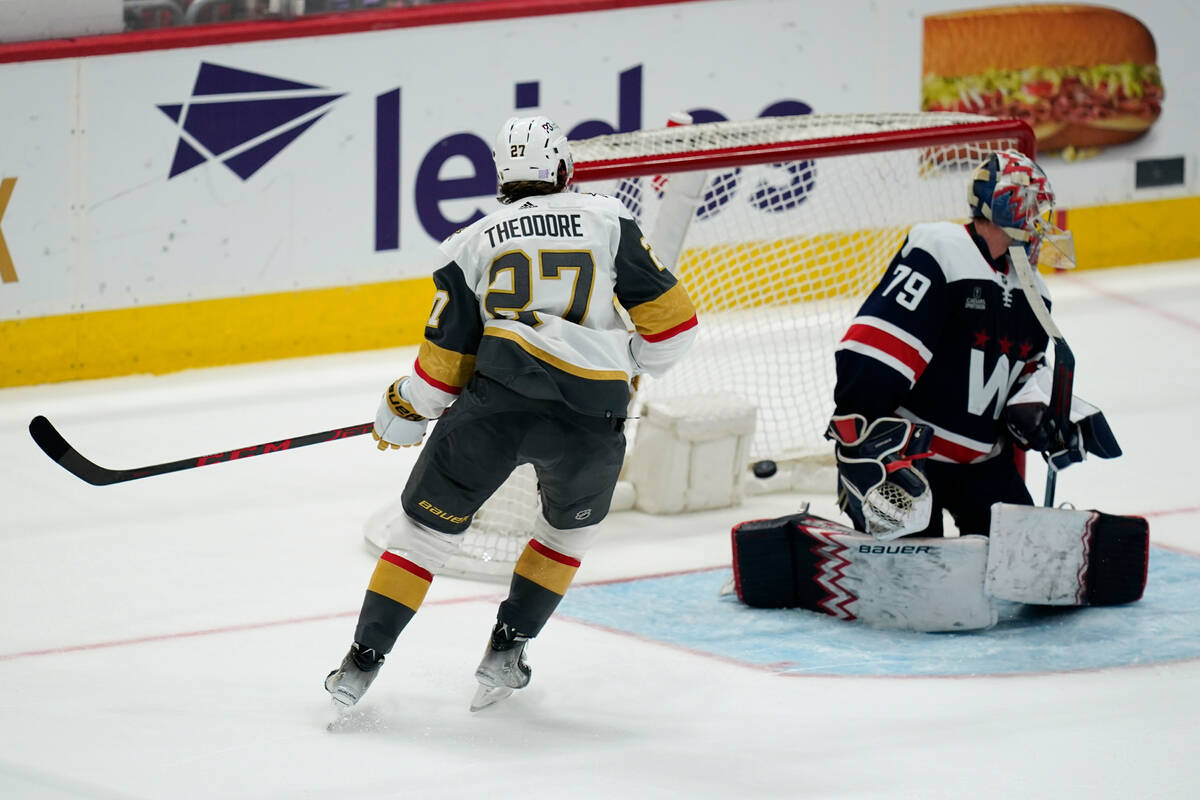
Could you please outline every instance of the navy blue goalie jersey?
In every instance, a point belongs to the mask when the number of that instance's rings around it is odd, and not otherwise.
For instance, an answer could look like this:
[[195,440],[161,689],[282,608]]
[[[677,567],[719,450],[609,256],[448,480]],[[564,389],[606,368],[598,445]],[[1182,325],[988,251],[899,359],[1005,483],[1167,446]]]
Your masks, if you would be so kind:
[[[993,457],[1002,450],[1005,434],[1000,415],[1008,398],[1043,361],[1049,338],[1031,309],[1005,256],[993,260],[972,226],[941,222],[915,225],[883,277],[865,301],[836,350],[835,414],[859,413],[871,420],[884,416],[900,416],[930,425],[933,430],[933,459],[971,464]],[[1035,276],[1036,286],[1049,306],[1048,292],[1040,277]]]

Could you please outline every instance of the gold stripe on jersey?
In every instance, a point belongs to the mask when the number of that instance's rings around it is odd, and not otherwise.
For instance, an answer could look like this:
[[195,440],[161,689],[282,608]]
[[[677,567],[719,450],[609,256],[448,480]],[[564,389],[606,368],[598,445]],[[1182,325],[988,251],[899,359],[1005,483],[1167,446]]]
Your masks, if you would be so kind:
[[439,384],[456,388],[462,388],[468,383],[475,370],[476,356],[472,354],[465,354],[441,347],[426,340],[420,346],[417,360],[422,370]]
[[672,329],[688,321],[696,314],[696,310],[688,294],[681,283],[677,283],[654,300],[642,303],[629,309],[629,314],[639,334],[646,338]]
[[539,348],[526,341],[515,332],[505,329],[493,327],[487,327],[483,335],[511,341],[528,354],[538,360],[574,376],[590,380],[606,380],[629,381],[629,375],[622,370],[602,370],[588,369],[572,363]]

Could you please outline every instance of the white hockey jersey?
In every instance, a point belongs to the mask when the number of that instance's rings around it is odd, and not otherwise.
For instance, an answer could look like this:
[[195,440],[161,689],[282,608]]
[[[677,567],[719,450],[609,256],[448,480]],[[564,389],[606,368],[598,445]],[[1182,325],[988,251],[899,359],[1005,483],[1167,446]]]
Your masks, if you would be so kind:
[[[412,400],[418,412],[434,418],[454,399],[476,371],[532,398],[561,400],[582,413],[603,416],[626,416],[631,378],[640,373],[661,374],[680,359],[696,335],[696,310],[683,287],[655,257],[632,216],[616,199],[600,195],[564,192],[519,199],[450,236],[440,247],[448,262],[433,274],[437,292],[416,365]],[[635,329],[631,332],[615,304],[624,308]]]

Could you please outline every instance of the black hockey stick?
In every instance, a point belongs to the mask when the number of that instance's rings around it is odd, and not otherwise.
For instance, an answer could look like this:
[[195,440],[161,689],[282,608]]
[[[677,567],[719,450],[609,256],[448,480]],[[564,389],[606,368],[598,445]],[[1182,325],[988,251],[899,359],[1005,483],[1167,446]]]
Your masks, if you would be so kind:
[[30,434],[39,447],[53,460],[65,469],[89,484],[101,486],[184,470],[332,441],[369,433],[374,429],[371,422],[231,450],[219,453],[129,469],[109,469],[97,465],[83,456],[69,444],[45,416],[37,416],[29,424]]
[[[1075,363],[1073,354],[1061,335],[1054,338],[1055,359],[1049,411],[1059,433],[1065,437],[1069,429]],[[1057,470],[1052,463],[1048,462],[1047,482],[1044,503],[1046,507],[1052,507],[1054,500]]]
[[[1049,406],[1049,412],[1060,435],[1066,436],[1069,429],[1075,365],[1074,356],[1063,335],[1052,318],[1033,281],[1033,269],[1024,250],[1020,245],[1009,248],[1011,260],[1024,293],[1033,312],[1053,342],[1055,355],[1054,359],[1053,376]],[[1056,487],[1057,469],[1047,456],[1047,473],[1044,506],[1049,507],[1053,505]]]

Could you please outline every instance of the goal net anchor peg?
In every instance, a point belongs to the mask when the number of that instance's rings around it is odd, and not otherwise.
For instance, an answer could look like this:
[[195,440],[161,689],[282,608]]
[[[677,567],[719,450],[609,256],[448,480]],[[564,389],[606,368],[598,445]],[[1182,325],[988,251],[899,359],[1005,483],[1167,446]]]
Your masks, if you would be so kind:
[[757,406],[730,393],[668,398],[647,403],[642,410],[625,475],[633,487],[635,509],[650,513],[678,513],[734,506],[741,502],[756,419]]

